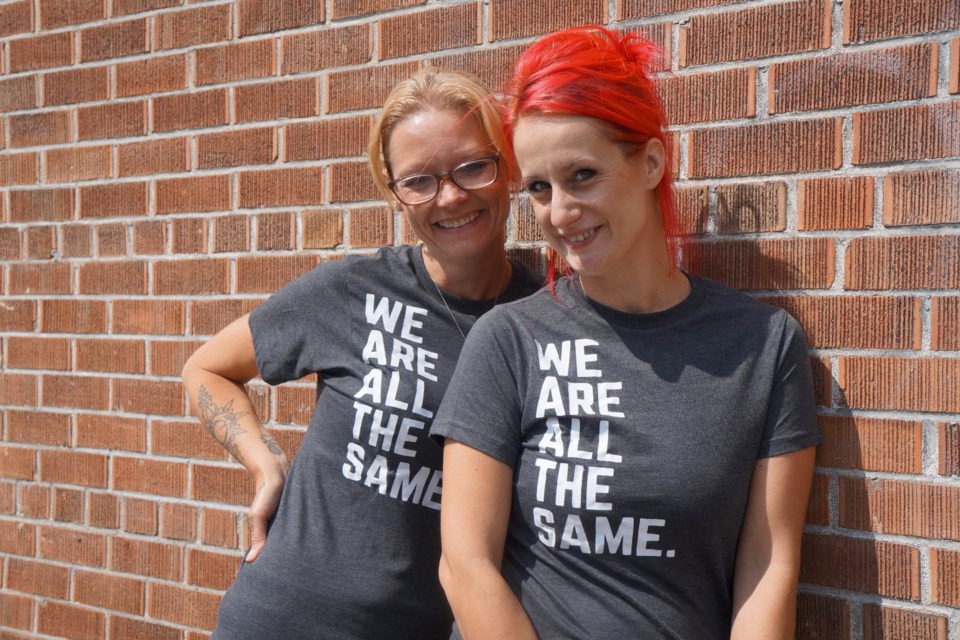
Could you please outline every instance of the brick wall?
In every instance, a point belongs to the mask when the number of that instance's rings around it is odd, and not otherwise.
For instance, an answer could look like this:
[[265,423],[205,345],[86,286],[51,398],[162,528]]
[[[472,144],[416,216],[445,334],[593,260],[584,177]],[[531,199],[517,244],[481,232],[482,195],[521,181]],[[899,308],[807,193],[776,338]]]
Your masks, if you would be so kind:
[[[189,416],[177,375],[186,356],[207,337],[315,263],[410,239],[410,232],[377,197],[362,158],[366,131],[389,86],[426,63],[470,70],[500,87],[515,55],[533,36],[570,24],[597,22],[638,28],[670,53],[662,88],[672,119],[683,220],[694,235],[702,272],[791,310],[808,332],[824,435],[804,541],[799,631],[800,639],[960,639],[960,5],[954,0],[466,0],[0,0],[0,419],[0,637],[200,639],[206,637],[246,542],[244,512],[252,493],[248,478]],[[279,443],[295,453],[312,406],[310,380],[274,389],[253,383],[254,399]],[[509,228],[515,253],[534,260],[543,245],[529,210],[522,202]]]

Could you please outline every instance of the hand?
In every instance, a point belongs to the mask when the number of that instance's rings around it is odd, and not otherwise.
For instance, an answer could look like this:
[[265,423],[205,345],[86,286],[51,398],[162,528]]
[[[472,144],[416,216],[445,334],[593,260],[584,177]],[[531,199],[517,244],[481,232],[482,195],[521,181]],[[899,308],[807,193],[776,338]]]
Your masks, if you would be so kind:
[[249,511],[249,517],[251,536],[251,546],[244,559],[245,562],[253,562],[259,555],[265,545],[267,534],[267,527],[270,520],[276,512],[285,483],[285,474],[270,480],[262,480],[258,486],[257,491]]

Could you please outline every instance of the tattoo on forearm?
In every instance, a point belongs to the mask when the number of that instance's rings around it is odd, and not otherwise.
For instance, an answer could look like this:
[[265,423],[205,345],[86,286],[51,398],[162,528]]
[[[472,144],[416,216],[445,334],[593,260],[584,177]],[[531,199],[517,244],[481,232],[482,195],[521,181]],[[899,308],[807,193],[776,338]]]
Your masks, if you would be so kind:
[[277,443],[269,434],[264,434],[260,436],[262,441],[265,444],[273,455],[278,456],[283,455],[283,451]]
[[[242,411],[235,411],[232,406],[233,400],[221,407],[214,403],[211,393],[201,384],[199,390],[199,398],[197,404],[201,414],[201,419],[206,430],[237,460],[242,463],[243,459],[237,443],[237,438],[247,431],[239,426],[238,421],[249,413]],[[218,435],[218,430],[223,433]]]

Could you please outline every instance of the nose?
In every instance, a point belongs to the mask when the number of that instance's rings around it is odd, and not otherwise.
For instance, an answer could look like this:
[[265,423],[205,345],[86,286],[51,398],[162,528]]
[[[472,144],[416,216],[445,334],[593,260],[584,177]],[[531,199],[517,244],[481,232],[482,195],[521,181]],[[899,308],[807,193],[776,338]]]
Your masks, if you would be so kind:
[[460,187],[448,176],[443,176],[440,180],[438,187],[438,192],[436,198],[436,203],[440,206],[445,206],[458,203],[467,197],[467,192]]
[[559,228],[569,225],[579,219],[582,213],[578,201],[562,188],[553,187],[550,202],[550,221],[553,226]]

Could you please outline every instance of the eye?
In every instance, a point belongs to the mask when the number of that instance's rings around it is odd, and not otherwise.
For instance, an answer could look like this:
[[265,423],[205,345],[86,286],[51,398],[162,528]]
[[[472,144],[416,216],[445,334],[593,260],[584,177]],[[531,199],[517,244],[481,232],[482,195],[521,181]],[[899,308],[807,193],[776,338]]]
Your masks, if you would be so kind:
[[456,168],[456,173],[460,176],[470,176],[482,173],[491,166],[491,161],[487,159],[483,159],[466,163]]
[[433,175],[413,175],[401,179],[396,182],[397,186],[406,190],[419,191],[429,189],[435,179]]
[[531,181],[524,186],[525,190],[532,196],[537,196],[551,189],[549,183],[542,181]]
[[585,182],[597,175],[597,171],[587,168],[579,169],[573,174],[572,181],[576,183]]

